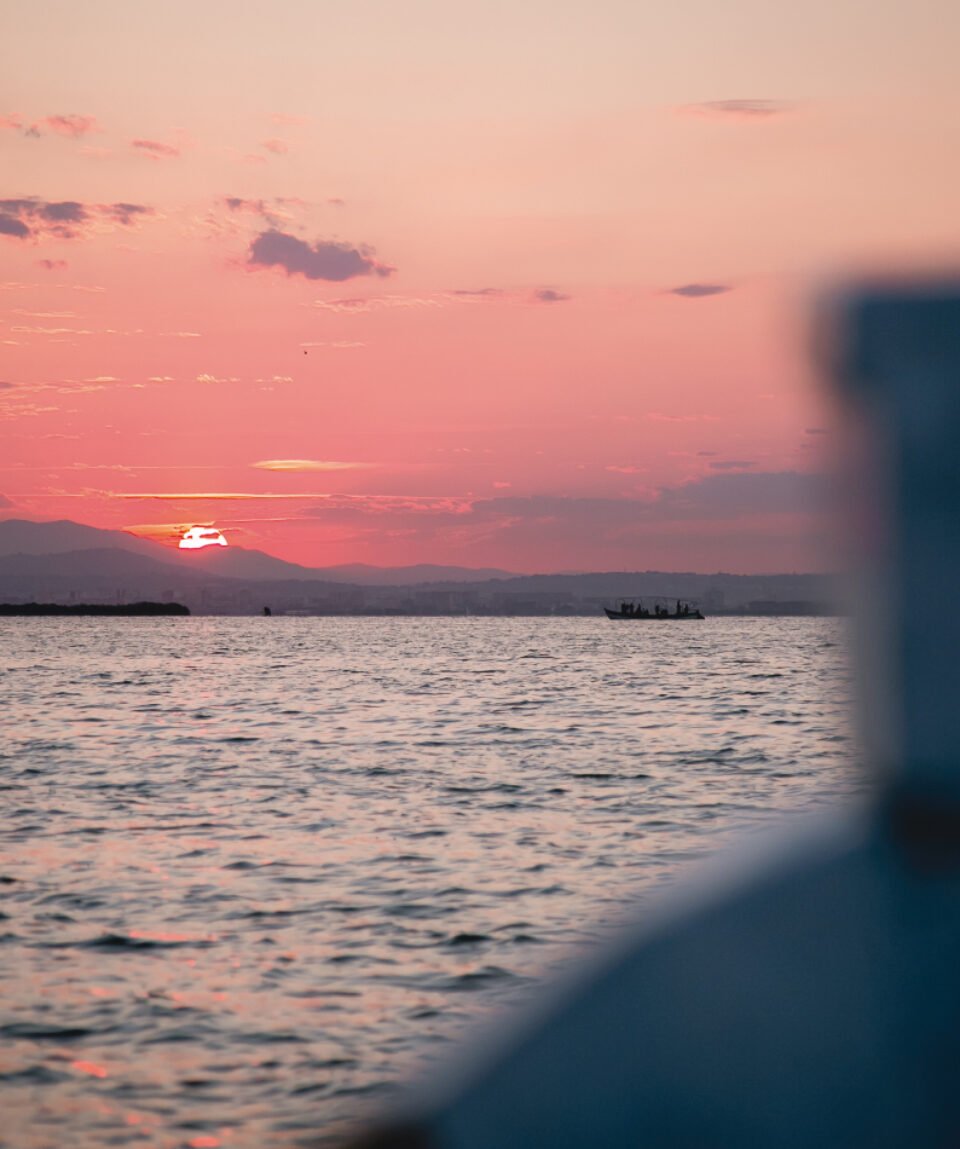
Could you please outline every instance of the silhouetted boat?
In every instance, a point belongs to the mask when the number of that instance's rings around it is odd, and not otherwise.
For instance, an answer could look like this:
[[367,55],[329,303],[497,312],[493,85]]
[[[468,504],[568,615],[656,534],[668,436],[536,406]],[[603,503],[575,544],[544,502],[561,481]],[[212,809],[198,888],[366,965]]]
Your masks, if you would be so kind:
[[688,608],[686,614],[682,611],[670,612],[663,610],[659,612],[647,610],[640,605],[626,604],[630,609],[626,610],[622,609],[618,610],[604,607],[606,617],[611,620],[644,621],[671,621],[703,620],[705,616],[697,608]]

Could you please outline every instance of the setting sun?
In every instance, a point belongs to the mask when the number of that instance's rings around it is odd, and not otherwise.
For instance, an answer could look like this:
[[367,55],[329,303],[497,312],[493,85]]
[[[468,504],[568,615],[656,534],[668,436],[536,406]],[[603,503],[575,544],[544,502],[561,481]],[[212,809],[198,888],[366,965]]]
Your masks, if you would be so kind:
[[200,549],[210,546],[227,546],[228,542],[222,533],[216,528],[210,527],[194,526],[185,531],[178,544],[180,549]]

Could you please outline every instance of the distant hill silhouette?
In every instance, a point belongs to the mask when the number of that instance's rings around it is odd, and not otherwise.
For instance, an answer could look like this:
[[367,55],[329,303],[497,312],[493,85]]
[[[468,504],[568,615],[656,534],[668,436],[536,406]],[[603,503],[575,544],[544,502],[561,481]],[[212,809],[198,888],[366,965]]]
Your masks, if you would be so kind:
[[391,569],[352,564],[323,568],[306,568],[260,552],[236,547],[182,551],[118,531],[106,531],[67,521],[41,523],[0,520],[0,602],[25,603],[32,601],[116,604],[146,599],[183,603],[199,614],[261,614],[268,605],[274,614],[475,615],[602,615],[602,607],[627,599],[659,597],[672,604],[677,598],[700,604],[706,613],[821,613],[839,603],[835,580],[822,574],[743,575],[646,571],[519,576],[495,569],[476,570],[426,564]]
[[357,585],[403,586],[431,582],[470,582],[512,577],[510,572],[487,568],[479,569],[425,564],[382,568],[366,564],[346,564],[315,568],[285,561],[260,551],[234,546],[215,546],[183,551],[120,531],[95,528],[67,520],[44,522],[11,519],[0,522],[0,556],[17,554],[44,555],[111,548],[139,554],[159,562],[175,565],[178,569],[203,572],[221,577],[262,580],[319,580],[351,583]]
[[138,538],[126,532],[96,528],[68,520],[39,522],[16,519],[0,520],[0,556],[17,554],[38,555],[97,549],[118,549],[149,556],[162,562],[165,552],[175,559],[176,553],[151,541]]

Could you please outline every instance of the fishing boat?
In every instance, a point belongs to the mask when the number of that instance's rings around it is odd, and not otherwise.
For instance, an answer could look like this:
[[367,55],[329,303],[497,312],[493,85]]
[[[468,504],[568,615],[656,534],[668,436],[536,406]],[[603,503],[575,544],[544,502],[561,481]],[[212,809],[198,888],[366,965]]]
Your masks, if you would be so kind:
[[606,617],[611,620],[650,621],[673,620],[671,621],[701,620],[705,617],[698,608],[693,607],[681,600],[677,602],[676,609],[672,612],[658,604],[651,610],[643,606],[642,602],[622,602],[619,609],[604,608]]

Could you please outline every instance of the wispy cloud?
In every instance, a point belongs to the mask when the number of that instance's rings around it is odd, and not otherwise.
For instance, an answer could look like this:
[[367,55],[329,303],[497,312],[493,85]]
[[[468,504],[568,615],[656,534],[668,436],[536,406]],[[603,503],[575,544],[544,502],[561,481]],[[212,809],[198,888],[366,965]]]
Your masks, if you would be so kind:
[[534,299],[538,302],[547,304],[567,301],[572,297],[553,288],[542,288],[534,290],[533,295]]
[[95,334],[92,330],[61,327],[26,326],[18,325],[10,328],[15,333],[45,335],[62,335],[66,334],[87,336]]
[[278,138],[272,138],[262,141],[261,146],[267,151],[275,155],[285,155],[291,150],[291,146],[288,141]]
[[77,318],[76,312],[70,311],[37,311],[21,308],[14,308],[12,314],[29,318],[54,319],[73,319]]
[[136,219],[155,214],[154,209],[146,205],[124,202],[118,202],[111,205],[102,205],[98,210],[107,217],[124,226],[131,226]]
[[131,140],[131,146],[141,154],[157,160],[167,158],[178,158],[181,153],[178,147],[158,141],[141,138]]
[[76,139],[102,130],[94,116],[77,114],[59,114],[46,116],[31,122],[16,114],[0,116],[0,129],[12,130],[28,137],[39,138],[45,135],[55,135],[72,139]]
[[751,121],[764,120],[787,114],[795,109],[795,105],[788,101],[773,99],[724,99],[685,105],[678,109],[683,114],[713,118],[737,119]]
[[275,459],[256,462],[250,465],[256,469],[274,472],[328,472],[348,470],[369,469],[374,465],[369,463],[320,460],[296,459]]
[[311,307],[341,313],[362,313],[381,309],[398,308],[443,307],[447,298],[443,296],[413,296],[392,295],[375,297],[352,297],[329,300],[313,300]]
[[733,290],[731,285],[712,283],[701,283],[695,282],[668,289],[666,293],[685,298],[704,298],[727,293]]
[[330,497],[327,492],[312,493],[234,492],[219,492],[215,491],[199,492],[131,492],[101,491],[96,493],[112,498],[126,500],[195,501],[247,501],[298,500],[302,502]]
[[227,208],[231,216],[253,215],[261,219],[273,228],[279,228],[283,223],[291,218],[290,212],[284,209],[289,200],[277,199],[269,202],[261,198],[254,199],[236,196],[224,196],[220,202]]
[[44,117],[34,125],[39,130],[66,137],[76,139],[102,130],[94,116],[77,114],[63,114]]
[[320,241],[310,244],[290,234],[273,228],[258,235],[250,246],[248,264],[257,267],[281,267],[288,276],[301,275],[310,280],[322,280],[338,282],[369,275],[384,277],[391,275],[396,269],[377,261],[371,248],[366,245],[352,245],[336,241]]

